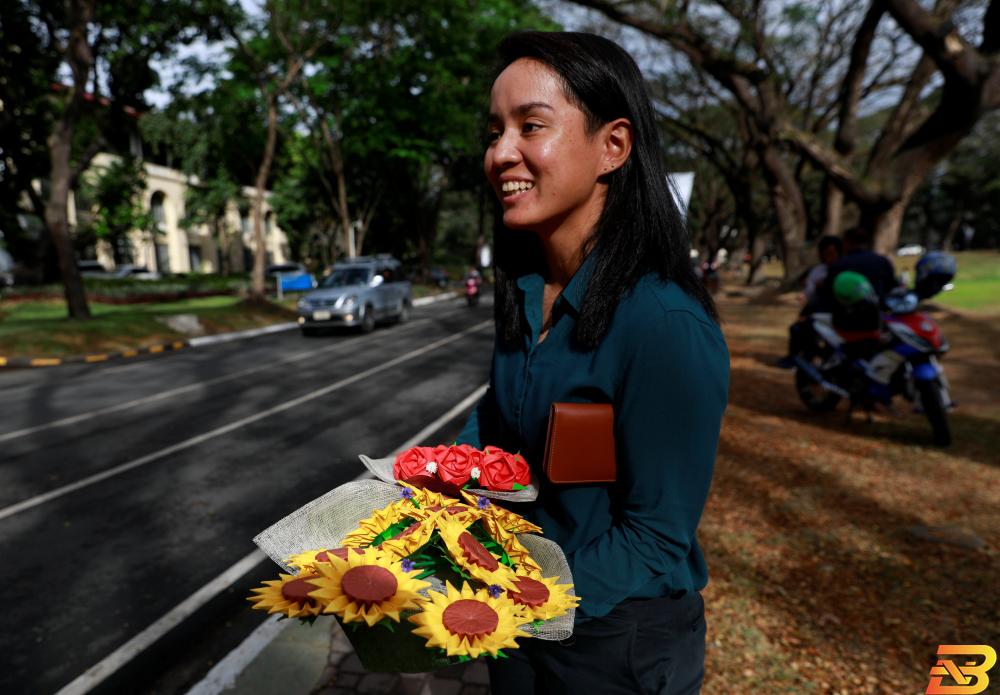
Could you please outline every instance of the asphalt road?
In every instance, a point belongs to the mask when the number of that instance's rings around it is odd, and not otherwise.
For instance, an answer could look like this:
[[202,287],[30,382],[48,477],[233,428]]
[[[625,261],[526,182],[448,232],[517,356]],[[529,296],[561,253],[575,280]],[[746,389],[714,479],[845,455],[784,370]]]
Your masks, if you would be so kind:
[[[0,574],[5,600],[0,616],[0,693],[55,693],[253,550],[252,537],[288,512],[364,471],[356,454],[385,455],[446,412],[487,380],[493,331],[489,301],[472,310],[455,300],[415,309],[409,323],[377,329],[373,334],[304,338],[295,331],[127,362],[0,373]],[[264,562],[158,643],[120,669],[97,690],[120,692],[184,692],[264,619],[246,606],[246,587],[276,575],[277,567]],[[426,439],[428,444],[452,441],[465,419],[462,413]]]

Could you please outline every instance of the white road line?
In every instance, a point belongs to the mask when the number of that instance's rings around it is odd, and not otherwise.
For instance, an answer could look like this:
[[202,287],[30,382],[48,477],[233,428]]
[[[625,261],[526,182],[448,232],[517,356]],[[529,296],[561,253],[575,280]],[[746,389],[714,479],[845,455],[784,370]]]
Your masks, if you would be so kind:
[[[83,695],[99,685],[168,632],[221,593],[267,557],[257,548],[212,580],[145,629],[59,691],[56,695]],[[272,616],[213,668],[202,681],[189,691],[189,695],[216,695],[232,685],[236,678],[259,653],[292,622],[290,621],[275,622],[278,616]],[[489,384],[483,384],[450,410],[422,429],[418,433],[396,448],[396,452],[415,446],[477,402]],[[367,471],[353,479],[358,480],[371,476]]]
[[468,334],[492,325],[492,321],[485,321],[464,330],[344,379],[294,399],[202,434],[58,488],[0,509],[0,520],[7,518],[75,491],[163,458],[174,453],[187,449],[271,416],[309,402],[420,356],[461,338]]
[[[325,348],[301,351],[285,358],[276,359],[265,364],[248,368],[214,378],[114,405],[42,424],[0,434],[0,443],[8,441],[53,428],[75,424],[98,417],[168,399],[189,392],[198,390],[208,386],[238,378],[260,371],[271,369],[280,364],[288,364],[324,354],[341,348],[355,346],[356,340],[349,343],[337,343]],[[418,326],[432,319],[417,319],[406,326]],[[131,369],[143,363],[137,363],[118,367]],[[115,367],[102,370],[102,374],[107,374]]]
[[239,579],[267,557],[263,552],[257,549],[247,555],[124,644],[103,660],[90,668],[58,692],[57,695],[74,695],[86,693],[108,678],[137,655],[146,649],[169,631]]

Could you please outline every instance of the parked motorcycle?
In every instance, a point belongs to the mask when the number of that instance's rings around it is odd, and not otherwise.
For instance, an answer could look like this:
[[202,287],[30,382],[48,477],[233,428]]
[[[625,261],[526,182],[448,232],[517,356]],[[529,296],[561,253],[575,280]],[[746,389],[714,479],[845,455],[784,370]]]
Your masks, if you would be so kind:
[[840,273],[834,281],[834,294],[840,306],[833,312],[818,312],[810,316],[812,340],[804,353],[795,356],[795,386],[800,399],[811,411],[832,411],[842,399],[849,399],[851,408],[860,407],[870,411],[879,403],[889,406],[894,396],[899,395],[912,402],[928,417],[935,444],[946,447],[952,441],[946,412],[954,406],[940,359],[950,348],[937,323],[925,312],[920,311],[920,302],[937,294],[950,284],[956,272],[955,258],[940,252],[931,252],[917,263],[915,288],[896,288],[885,300],[885,312],[880,311],[877,295],[863,275],[851,272]]
[[465,294],[468,307],[474,307],[478,305],[479,301],[479,292],[480,280],[475,277],[468,277],[465,281]]

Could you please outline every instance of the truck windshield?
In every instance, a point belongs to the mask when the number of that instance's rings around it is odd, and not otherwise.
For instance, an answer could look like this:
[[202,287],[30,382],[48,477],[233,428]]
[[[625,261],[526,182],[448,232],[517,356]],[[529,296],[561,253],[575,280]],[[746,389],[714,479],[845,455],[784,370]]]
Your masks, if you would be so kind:
[[320,287],[325,288],[333,288],[367,284],[369,277],[370,269],[362,268],[342,268],[334,270],[320,282]]

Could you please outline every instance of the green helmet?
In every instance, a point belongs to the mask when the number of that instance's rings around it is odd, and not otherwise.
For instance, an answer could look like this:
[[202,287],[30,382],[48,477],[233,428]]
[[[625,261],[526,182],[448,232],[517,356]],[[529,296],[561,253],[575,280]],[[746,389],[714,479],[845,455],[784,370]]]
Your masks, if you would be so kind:
[[852,306],[862,302],[877,302],[877,296],[871,284],[865,276],[857,272],[851,271],[844,271],[836,275],[833,285],[833,293],[837,301],[844,306]]

